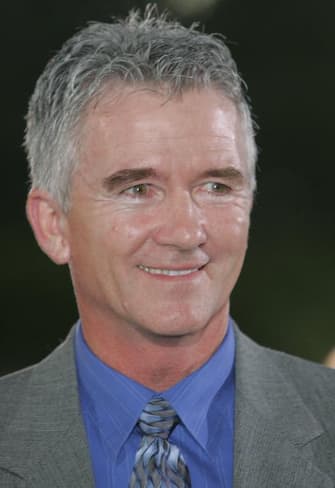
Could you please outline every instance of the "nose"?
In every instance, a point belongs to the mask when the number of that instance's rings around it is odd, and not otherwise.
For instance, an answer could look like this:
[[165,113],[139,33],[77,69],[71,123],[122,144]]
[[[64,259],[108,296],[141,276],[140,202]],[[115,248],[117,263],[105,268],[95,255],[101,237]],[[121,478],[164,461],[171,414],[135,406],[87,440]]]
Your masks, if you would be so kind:
[[196,204],[189,193],[185,192],[184,193],[176,195],[166,200],[160,210],[158,217],[159,223],[154,236],[156,242],[161,245],[172,246],[184,250],[189,250],[197,248],[207,241],[206,224],[205,219],[200,208]]

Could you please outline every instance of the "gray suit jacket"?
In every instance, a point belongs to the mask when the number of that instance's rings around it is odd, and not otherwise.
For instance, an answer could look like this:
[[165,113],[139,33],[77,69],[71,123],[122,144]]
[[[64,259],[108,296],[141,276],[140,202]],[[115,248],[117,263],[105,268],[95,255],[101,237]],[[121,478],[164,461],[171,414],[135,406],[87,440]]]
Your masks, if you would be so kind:
[[[335,488],[335,372],[317,365],[260,347],[236,329],[237,337],[234,488]],[[38,365],[0,379],[0,488],[86,488],[94,486],[87,444],[78,402],[77,383],[73,351],[73,332],[66,341]]]

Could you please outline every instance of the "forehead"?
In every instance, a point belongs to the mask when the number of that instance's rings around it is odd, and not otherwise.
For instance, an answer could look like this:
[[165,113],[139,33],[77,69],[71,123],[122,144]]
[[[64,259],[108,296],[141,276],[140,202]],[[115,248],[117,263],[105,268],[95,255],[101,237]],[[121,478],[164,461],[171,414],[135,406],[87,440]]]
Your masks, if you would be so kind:
[[152,163],[146,159],[167,158],[169,154],[175,160],[193,159],[199,157],[213,159],[223,154],[242,161],[245,159],[244,135],[241,125],[240,116],[234,104],[222,94],[212,89],[191,90],[170,98],[158,91],[148,88],[129,89],[121,91],[107,91],[95,104],[91,104],[86,114],[82,130],[81,155],[81,163],[100,165],[103,161],[115,164],[135,164]]

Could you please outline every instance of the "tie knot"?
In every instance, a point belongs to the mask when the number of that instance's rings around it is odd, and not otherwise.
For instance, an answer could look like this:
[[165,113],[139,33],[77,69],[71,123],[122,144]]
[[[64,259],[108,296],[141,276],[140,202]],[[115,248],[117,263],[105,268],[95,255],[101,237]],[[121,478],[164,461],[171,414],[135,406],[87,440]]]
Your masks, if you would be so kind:
[[167,401],[162,398],[154,398],[146,405],[141,414],[139,419],[138,424],[143,434],[156,437],[167,439],[173,428],[179,421],[177,414]]

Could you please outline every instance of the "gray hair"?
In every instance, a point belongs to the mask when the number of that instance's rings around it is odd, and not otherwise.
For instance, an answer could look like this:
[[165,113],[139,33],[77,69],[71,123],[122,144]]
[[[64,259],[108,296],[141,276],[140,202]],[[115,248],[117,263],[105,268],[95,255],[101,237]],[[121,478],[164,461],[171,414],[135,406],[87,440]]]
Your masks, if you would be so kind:
[[211,87],[219,90],[233,102],[239,111],[245,129],[248,165],[252,189],[255,189],[255,164],[257,155],[252,118],[244,90],[244,86],[228,48],[221,35],[209,35],[199,31],[196,25],[186,28],[177,22],[168,20],[166,14],[158,15],[155,7],[148,6],[142,18],[138,11],[131,11],[127,19],[104,23],[97,22],[89,24],[64,43],[63,47],[49,62],[38,80],[30,101],[27,117],[27,125],[24,144],[27,152],[32,187],[48,191],[65,210],[69,209],[71,176],[78,162],[78,149],[80,141],[80,123],[89,104],[104,92],[107,88],[143,84],[168,87],[169,96],[174,96],[186,89]]

